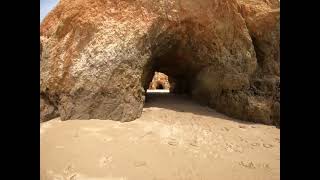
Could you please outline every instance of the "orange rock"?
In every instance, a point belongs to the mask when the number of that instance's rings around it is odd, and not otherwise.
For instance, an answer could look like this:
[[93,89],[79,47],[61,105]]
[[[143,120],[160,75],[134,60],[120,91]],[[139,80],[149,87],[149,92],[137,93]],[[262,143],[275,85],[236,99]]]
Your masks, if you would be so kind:
[[[124,121],[133,120],[141,115],[147,89],[155,71],[164,73],[173,79],[177,92],[186,92],[194,99],[231,116],[246,120],[271,124],[277,124],[279,120],[280,63],[279,52],[280,37],[279,22],[279,3],[274,0],[197,0],[147,0],[61,0],[42,22],[40,28],[41,41],[40,90],[42,95],[49,98],[47,102],[56,102],[47,106],[59,114],[63,120],[72,119],[110,119]],[[174,88],[165,83],[167,79],[159,79],[158,83],[167,88]]]

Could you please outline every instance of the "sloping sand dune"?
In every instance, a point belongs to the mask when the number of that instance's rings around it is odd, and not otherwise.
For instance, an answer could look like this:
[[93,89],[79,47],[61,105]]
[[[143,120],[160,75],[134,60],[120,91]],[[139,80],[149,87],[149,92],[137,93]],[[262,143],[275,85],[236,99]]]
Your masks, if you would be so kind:
[[238,121],[216,112],[211,109],[200,106],[183,97],[168,95],[154,95],[148,98],[141,118],[131,122],[122,123],[108,120],[76,120],[62,121],[58,118],[41,124],[40,132],[42,137],[40,141],[41,147],[41,180],[143,180],[211,180],[215,179],[254,180],[267,180],[280,179],[280,130],[275,127]]

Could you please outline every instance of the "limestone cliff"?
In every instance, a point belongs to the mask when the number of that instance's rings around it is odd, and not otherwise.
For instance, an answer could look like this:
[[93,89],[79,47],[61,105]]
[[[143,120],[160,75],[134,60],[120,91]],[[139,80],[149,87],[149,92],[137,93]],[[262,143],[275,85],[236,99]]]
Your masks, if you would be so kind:
[[62,119],[110,119],[124,121],[133,120],[141,115],[147,89],[155,71],[160,71],[184,85],[186,92],[194,99],[201,103],[231,116],[250,121],[279,125],[280,85],[280,69],[279,46],[280,42],[279,21],[279,1],[257,0],[143,0],[61,0],[54,10],[45,18],[40,27],[41,39],[40,69],[41,75],[41,98],[46,105],[52,107],[55,113],[60,115]]

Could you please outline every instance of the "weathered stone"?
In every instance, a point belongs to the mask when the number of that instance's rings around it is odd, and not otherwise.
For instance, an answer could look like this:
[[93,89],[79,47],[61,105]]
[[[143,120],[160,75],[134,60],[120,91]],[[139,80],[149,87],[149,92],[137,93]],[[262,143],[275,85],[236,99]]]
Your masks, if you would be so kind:
[[42,122],[47,121],[59,116],[59,114],[56,106],[50,101],[48,97],[42,96],[40,98],[40,122]]
[[[145,91],[148,87],[155,71],[160,71],[173,78],[182,91],[189,94],[195,99],[233,117],[270,124],[276,124],[272,118],[272,105],[275,101],[278,90],[277,86],[278,80],[266,80],[279,78],[280,65],[279,52],[279,2],[266,3],[261,0],[254,1],[246,0],[200,0],[196,1],[188,0],[135,0],[61,0],[54,10],[44,20],[40,27],[41,38],[46,40],[41,42],[41,92],[48,96],[57,95],[57,108],[62,119],[86,119],[91,118],[130,121],[140,116],[145,98]],[[254,82],[260,82],[257,88]]]

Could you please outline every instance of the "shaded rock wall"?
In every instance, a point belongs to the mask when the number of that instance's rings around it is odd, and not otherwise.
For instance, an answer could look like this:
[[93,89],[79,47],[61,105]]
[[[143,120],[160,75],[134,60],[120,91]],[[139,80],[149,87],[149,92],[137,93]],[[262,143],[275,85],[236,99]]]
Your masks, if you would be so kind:
[[279,3],[267,3],[263,1],[209,0],[158,0],[62,0],[52,12],[42,22],[40,29],[42,41],[41,66],[41,92],[51,98],[50,102],[57,102],[55,106],[62,119],[88,119],[93,118],[126,121],[133,120],[141,115],[145,97],[145,91],[148,87],[155,71],[161,71],[181,83],[193,99],[229,115],[241,119],[269,124],[277,124],[279,115],[279,54]]

